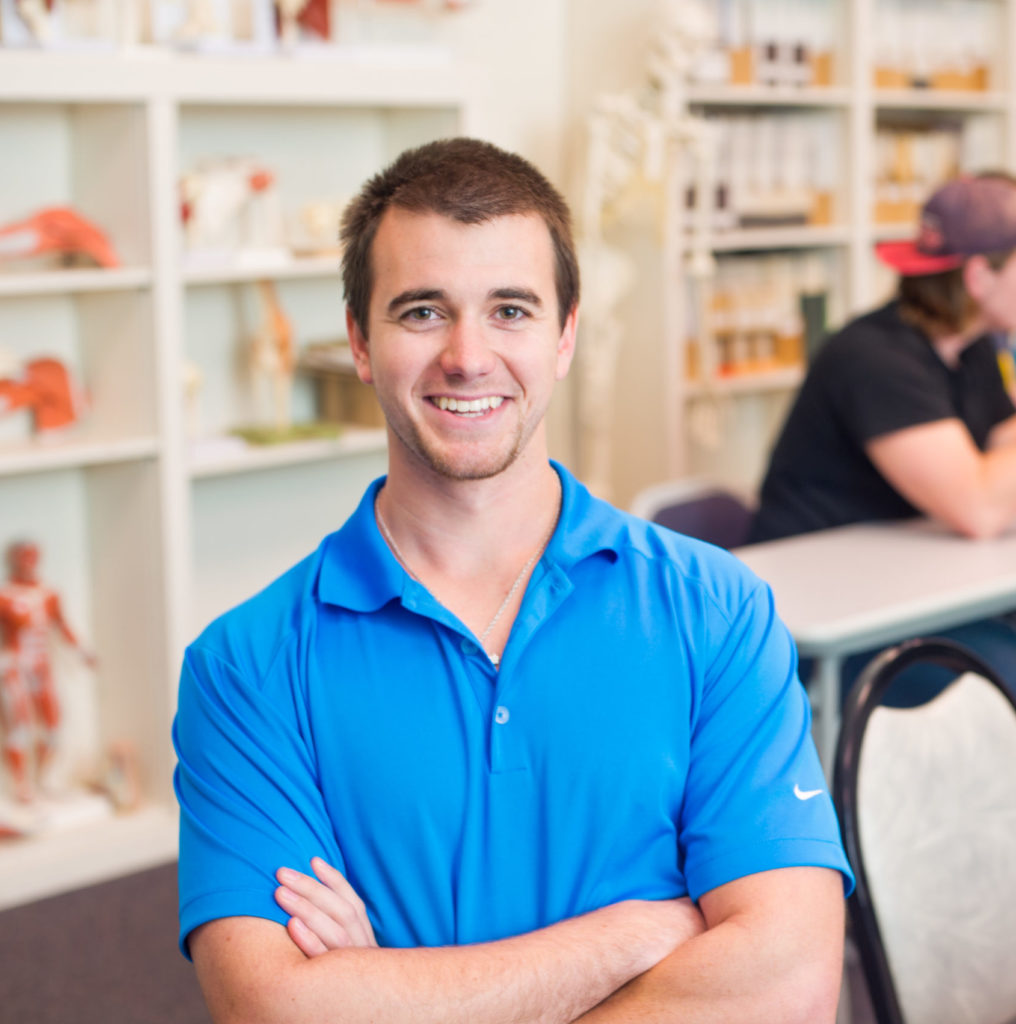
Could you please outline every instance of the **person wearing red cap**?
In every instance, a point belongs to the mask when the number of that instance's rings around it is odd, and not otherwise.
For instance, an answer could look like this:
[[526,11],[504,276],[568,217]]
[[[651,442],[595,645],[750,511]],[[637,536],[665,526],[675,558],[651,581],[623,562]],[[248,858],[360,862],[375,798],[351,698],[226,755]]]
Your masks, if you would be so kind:
[[[913,240],[880,244],[877,255],[900,274],[896,296],[887,305],[854,319],[824,342],[813,362],[776,443],[762,487],[751,543],[859,522],[926,515],[971,538],[996,536],[1016,522],[1016,408],[1005,386],[997,358],[997,339],[1016,327],[1016,179],[994,172],[956,178],[937,190],[923,207],[918,236]],[[955,637],[981,650],[1007,678],[1016,683],[1016,631],[1005,621],[977,624],[973,634]]]

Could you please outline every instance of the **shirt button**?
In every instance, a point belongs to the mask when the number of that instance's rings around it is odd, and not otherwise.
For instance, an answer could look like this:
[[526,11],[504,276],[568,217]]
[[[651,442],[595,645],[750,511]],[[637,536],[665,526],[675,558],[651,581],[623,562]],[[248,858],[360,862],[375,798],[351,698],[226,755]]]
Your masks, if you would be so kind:
[[466,639],[461,643],[461,649],[464,654],[469,656],[477,654],[478,649],[476,645],[473,641]]
[[510,715],[508,708],[502,705],[497,707],[495,715],[495,722],[500,725],[506,724],[509,721]]

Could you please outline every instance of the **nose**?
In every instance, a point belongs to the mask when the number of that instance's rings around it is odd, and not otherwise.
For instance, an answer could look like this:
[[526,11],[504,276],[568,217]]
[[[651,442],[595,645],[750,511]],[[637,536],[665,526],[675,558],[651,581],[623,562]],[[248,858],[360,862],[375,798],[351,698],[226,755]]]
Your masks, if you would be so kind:
[[469,379],[483,376],[494,369],[495,358],[482,327],[462,317],[450,324],[445,336],[445,343],[440,356],[440,364],[444,373],[449,377],[453,377]]

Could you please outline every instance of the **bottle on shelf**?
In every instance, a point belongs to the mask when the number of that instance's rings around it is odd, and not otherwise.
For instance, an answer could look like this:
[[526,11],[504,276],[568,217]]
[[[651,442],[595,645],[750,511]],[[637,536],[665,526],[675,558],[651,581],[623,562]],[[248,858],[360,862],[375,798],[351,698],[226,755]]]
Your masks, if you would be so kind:
[[711,0],[711,10],[717,29],[715,44],[696,65],[694,74],[697,82],[710,85],[757,86],[779,89],[806,89],[833,85],[833,0]]
[[[823,259],[814,252],[796,253],[769,253],[720,257],[706,309],[707,331],[699,331],[690,303],[687,324],[685,371],[688,381],[699,384],[727,380],[766,380],[774,375],[803,369],[812,335],[824,332],[828,279]],[[704,351],[700,337],[711,338],[711,348]]]
[[835,179],[838,156],[835,133],[831,130],[828,116],[821,114],[797,114],[782,112],[754,112],[749,114],[714,115],[711,119],[716,127],[717,149],[717,174],[713,228],[718,234],[728,230],[788,227],[826,226],[833,222],[835,215]]
[[873,59],[873,82],[877,89],[924,89],[948,91],[984,91],[992,87],[993,49],[999,36],[999,4],[993,0],[880,0],[876,8]]

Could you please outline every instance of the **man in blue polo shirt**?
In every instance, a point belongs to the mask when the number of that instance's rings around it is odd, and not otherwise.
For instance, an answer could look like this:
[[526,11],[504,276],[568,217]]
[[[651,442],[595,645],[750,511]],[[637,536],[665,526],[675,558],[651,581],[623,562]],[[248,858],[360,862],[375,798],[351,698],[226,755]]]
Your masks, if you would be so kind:
[[555,383],[566,375],[574,351],[579,285],[567,207],[541,174],[522,159],[475,140],[457,138],[408,151],[364,187],[342,221],[347,325],[359,376],[374,387],[388,423],[389,473],[369,488],[356,512],[311,555],[258,595],[212,624],[186,652],[175,733],[179,761],[181,944],[193,959],[215,1020],[424,1022],[797,1021],[833,1021],[841,967],[844,886],[852,882],[814,748],[791,640],[774,613],[770,590],[728,554],[637,520],[592,497],[566,470],[548,459],[544,417]]

